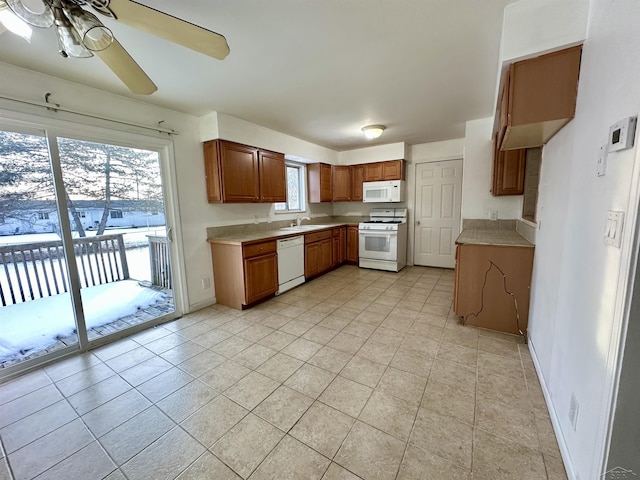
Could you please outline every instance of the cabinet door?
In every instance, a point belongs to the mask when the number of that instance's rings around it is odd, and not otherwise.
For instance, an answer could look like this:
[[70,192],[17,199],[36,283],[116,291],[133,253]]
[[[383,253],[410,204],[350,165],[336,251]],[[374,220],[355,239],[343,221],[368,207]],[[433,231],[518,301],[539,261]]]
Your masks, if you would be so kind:
[[365,164],[365,171],[364,180],[368,182],[369,181],[379,181],[383,180],[383,173],[382,162],[377,162],[375,163],[369,163]]
[[318,263],[318,267],[319,273],[324,273],[332,268],[332,239],[327,239],[319,242]]
[[340,264],[340,254],[341,256],[340,240],[339,236],[337,237],[333,237],[332,240],[332,259],[331,266],[334,267]]
[[359,249],[358,226],[349,226],[347,229],[347,247],[346,258],[347,262],[352,263],[358,263],[359,257]]
[[245,296],[246,304],[249,304],[275,293],[278,288],[277,263],[277,254],[270,253],[265,255],[244,259],[245,281]]
[[216,140],[204,142],[203,147],[205,166],[205,174],[207,193],[207,199],[209,203],[218,203],[222,201],[222,194],[221,192],[218,149],[218,141]]
[[382,162],[382,174],[383,180],[404,180],[404,160],[394,160],[390,161]]
[[305,278],[310,278],[316,275],[319,271],[319,242],[313,242],[315,243],[305,244]]
[[260,201],[265,203],[286,202],[286,182],[285,159],[283,154],[260,150],[258,153],[259,163],[260,195]]
[[332,172],[331,165],[319,163],[307,165],[308,189],[308,199],[309,203],[332,202]]
[[496,149],[494,153],[493,178],[492,177],[493,184],[492,193],[494,196],[515,195],[521,195],[524,191],[524,184],[526,160],[526,149],[501,151]]
[[351,170],[349,166],[331,166],[332,174],[332,201],[349,201],[351,197]]
[[243,145],[225,141],[219,141],[221,176],[222,198],[224,202],[257,202],[259,199],[259,173],[257,149]]
[[363,185],[364,179],[365,169],[364,165],[355,165],[350,167],[351,171],[351,201],[363,201]]
[[339,259],[338,264],[343,264],[346,260],[346,241],[347,231],[346,227],[340,227],[340,244]]

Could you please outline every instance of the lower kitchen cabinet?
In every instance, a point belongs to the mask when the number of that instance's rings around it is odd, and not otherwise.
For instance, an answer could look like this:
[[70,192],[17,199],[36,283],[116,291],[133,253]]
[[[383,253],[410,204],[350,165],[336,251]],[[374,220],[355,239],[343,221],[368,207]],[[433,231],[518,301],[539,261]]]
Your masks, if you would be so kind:
[[332,258],[333,243],[332,238],[332,230],[326,230],[305,235],[305,278],[311,278],[326,272],[333,267]]
[[346,260],[346,227],[338,227],[333,229],[332,234],[333,249],[332,250],[332,267],[334,267],[343,264]]
[[348,226],[346,234],[346,259],[347,263],[354,264],[358,264],[359,258],[359,241],[358,226],[357,225],[353,226]]
[[275,239],[268,241],[241,245],[235,244],[215,243],[211,244],[214,273],[214,278],[217,303],[234,308],[241,309],[257,301],[275,294],[278,289],[278,275],[276,245]]
[[513,334],[526,333],[527,329],[534,247],[499,245],[462,244],[457,246],[456,257],[454,295],[454,312],[462,317],[466,324]]

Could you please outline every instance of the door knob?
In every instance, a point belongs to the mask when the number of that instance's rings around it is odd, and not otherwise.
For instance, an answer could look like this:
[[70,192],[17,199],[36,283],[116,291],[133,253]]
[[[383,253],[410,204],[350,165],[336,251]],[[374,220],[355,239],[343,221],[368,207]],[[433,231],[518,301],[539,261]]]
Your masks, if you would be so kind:
[[420,226],[420,221],[416,221],[416,225],[419,226]]

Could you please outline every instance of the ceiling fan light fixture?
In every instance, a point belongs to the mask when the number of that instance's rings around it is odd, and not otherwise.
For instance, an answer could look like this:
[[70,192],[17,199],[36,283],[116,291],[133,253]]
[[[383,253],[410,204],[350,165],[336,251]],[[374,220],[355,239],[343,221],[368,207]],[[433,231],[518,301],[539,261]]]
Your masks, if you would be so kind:
[[35,4],[33,5],[29,1],[26,6],[22,0],[4,0],[9,7],[13,12],[17,16],[28,24],[36,27],[45,28],[51,27],[54,23],[54,16],[51,8],[49,4],[40,0],[34,0]]
[[2,26],[11,32],[23,38],[29,42],[31,41],[32,27],[12,12],[4,1],[0,0],[0,26]]
[[86,58],[93,56],[91,52],[85,48],[76,30],[66,17],[61,8],[54,8],[55,22],[59,45],[59,52],[63,57]]
[[387,128],[383,125],[371,125],[362,127],[362,131],[366,137],[366,138],[371,140],[379,138],[383,132]]
[[65,15],[77,32],[81,41],[85,48],[91,51],[101,51],[108,47],[113,43],[114,37],[110,29],[103,25],[101,21],[94,15],[84,10],[78,5],[63,1],[62,8]]

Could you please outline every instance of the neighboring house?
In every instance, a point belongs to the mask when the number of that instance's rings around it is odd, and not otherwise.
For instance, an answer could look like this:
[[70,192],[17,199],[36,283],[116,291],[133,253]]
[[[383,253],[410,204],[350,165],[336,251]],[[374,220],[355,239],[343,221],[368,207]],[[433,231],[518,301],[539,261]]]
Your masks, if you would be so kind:
[[[0,235],[12,235],[42,233],[54,233],[58,231],[59,222],[55,202],[34,202],[28,203],[18,210],[7,211],[0,214]],[[106,228],[116,228],[160,226],[165,224],[165,218],[162,202],[158,201],[118,200],[112,202],[109,211]],[[74,202],[75,209],[85,230],[95,230],[98,226],[103,215],[104,209],[100,202],[84,200]],[[68,213],[72,230],[77,230],[72,214]]]

